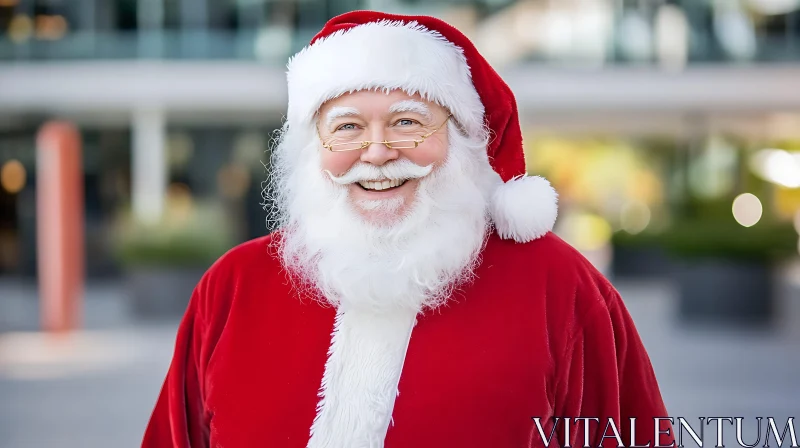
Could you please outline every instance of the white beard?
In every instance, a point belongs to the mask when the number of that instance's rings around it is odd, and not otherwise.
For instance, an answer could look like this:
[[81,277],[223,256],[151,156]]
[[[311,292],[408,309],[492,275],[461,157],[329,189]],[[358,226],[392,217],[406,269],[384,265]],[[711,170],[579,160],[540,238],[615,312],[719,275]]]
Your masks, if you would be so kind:
[[[354,209],[345,186],[335,184],[320,168],[319,144],[313,129],[292,129],[285,127],[273,153],[270,198],[273,202],[273,217],[283,232],[278,247],[284,267],[300,281],[297,285],[343,312],[350,309],[378,313],[402,310],[418,312],[443,305],[456,287],[471,279],[491,225],[488,215],[488,202],[492,183],[496,177],[486,157],[486,138],[466,138],[450,123],[448,127],[450,145],[446,161],[420,180],[417,193],[406,214],[391,225],[374,225],[364,220]],[[360,208],[378,213],[389,213],[402,207],[402,202],[389,200],[360,203]]]

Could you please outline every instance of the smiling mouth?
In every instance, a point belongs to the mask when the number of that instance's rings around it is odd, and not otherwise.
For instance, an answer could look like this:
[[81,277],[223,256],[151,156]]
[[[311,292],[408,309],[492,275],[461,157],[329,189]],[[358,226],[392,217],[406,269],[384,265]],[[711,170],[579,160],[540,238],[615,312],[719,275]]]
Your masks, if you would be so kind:
[[380,191],[387,190],[399,187],[403,185],[408,179],[397,180],[399,179],[392,179],[394,180],[370,181],[360,181],[356,183],[365,190],[370,191]]

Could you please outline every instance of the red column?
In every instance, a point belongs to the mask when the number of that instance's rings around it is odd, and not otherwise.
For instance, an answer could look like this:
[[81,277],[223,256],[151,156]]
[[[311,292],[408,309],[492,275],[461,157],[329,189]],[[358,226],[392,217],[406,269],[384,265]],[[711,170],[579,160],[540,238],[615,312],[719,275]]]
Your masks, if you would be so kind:
[[36,186],[38,279],[39,287],[41,326],[43,330],[53,332],[68,332],[80,326],[84,275],[84,200],[82,162],[80,133],[71,123],[54,121],[43,125],[37,136],[37,182]]

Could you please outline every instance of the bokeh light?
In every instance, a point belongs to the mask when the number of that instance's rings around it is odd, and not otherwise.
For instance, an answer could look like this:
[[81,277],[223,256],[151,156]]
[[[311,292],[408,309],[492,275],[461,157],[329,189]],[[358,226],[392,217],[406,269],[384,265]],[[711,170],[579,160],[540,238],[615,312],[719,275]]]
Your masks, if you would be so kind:
[[168,220],[175,224],[181,224],[191,217],[194,209],[194,202],[191,190],[187,184],[176,182],[169,185],[167,192],[167,204],[166,213]]
[[578,250],[587,252],[599,250],[610,242],[611,236],[613,231],[609,222],[601,216],[591,213],[575,212],[564,215],[564,220],[561,224],[560,234],[564,235],[564,238]]
[[66,34],[68,27],[67,21],[63,16],[57,15],[40,15],[36,17],[36,37],[40,39],[49,40],[57,40],[62,38]]
[[15,16],[10,22],[8,26],[7,33],[11,40],[18,43],[26,40],[30,38],[33,32],[33,20],[28,16],[20,14]]
[[756,196],[750,193],[745,193],[736,197],[736,198],[733,202],[732,212],[734,217],[739,224],[745,227],[750,227],[758,223],[761,218],[763,211],[762,203]]
[[770,182],[789,188],[795,188],[800,187],[800,154],[793,154],[781,149],[768,148],[757,152],[751,159],[751,170],[762,178]]
[[21,162],[12,159],[6,162],[0,169],[0,184],[8,193],[15,194],[22,190],[26,182],[26,171]]
[[622,229],[631,234],[636,234],[641,232],[646,229],[650,222],[651,218],[651,211],[647,204],[636,201],[630,201],[625,204],[622,209],[620,215],[620,222]]
[[247,168],[239,164],[231,164],[220,169],[217,175],[217,185],[220,192],[223,196],[232,199],[240,198],[246,193],[250,183],[250,174]]

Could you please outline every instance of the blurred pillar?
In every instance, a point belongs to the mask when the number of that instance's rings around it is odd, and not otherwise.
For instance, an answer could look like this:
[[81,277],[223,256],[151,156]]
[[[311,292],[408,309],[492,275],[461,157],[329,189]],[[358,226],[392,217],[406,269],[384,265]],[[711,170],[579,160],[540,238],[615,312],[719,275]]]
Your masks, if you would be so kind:
[[153,223],[159,220],[162,216],[168,179],[165,154],[166,124],[163,111],[156,109],[139,109],[134,112],[132,127],[132,195],[133,211],[137,218],[143,222]]
[[41,320],[42,330],[54,332],[65,332],[78,328],[81,317],[84,271],[84,195],[81,145],[79,132],[72,124],[64,122],[48,122],[40,130],[37,137],[37,183],[36,187],[38,274]]

